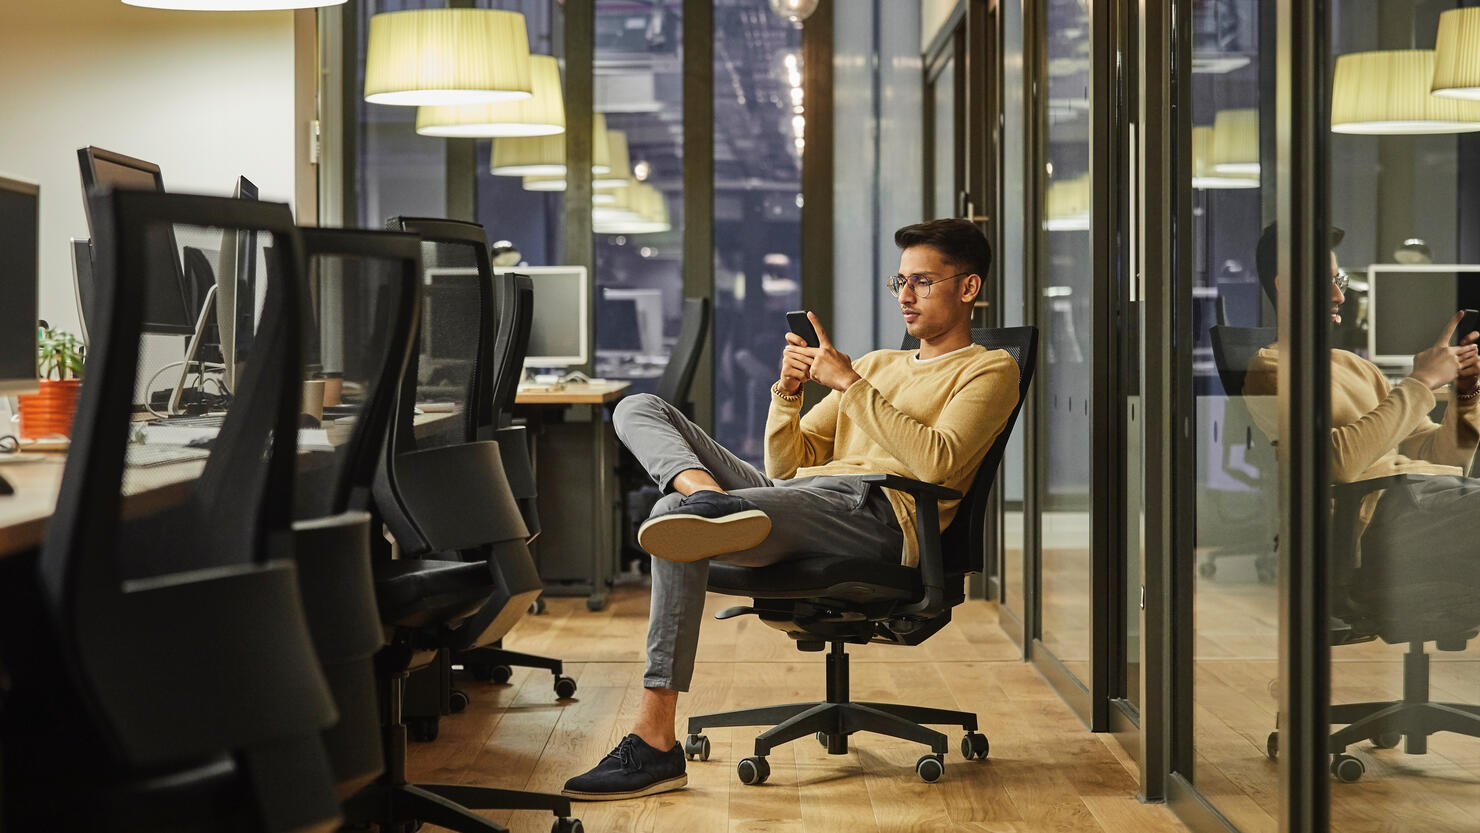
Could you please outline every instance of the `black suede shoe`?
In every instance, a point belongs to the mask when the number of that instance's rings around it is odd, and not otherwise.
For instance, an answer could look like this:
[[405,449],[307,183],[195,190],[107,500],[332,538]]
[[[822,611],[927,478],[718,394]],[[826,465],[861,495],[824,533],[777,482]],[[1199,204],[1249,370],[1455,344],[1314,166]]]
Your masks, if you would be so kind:
[[642,548],[656,557],[675,562],[685,563],[721,554],[737,552],[763,543],[771,529],[771,521],[764,511],[745,499],[729,494],[706,490],[696,492],[685,498],[674,509],[649,519],[638,530],[638,542]]
[[611,800],[641,797],[680,788],[687,784],[685,755],[677,743],[667,752],[656,750],[634,734],[628,734],[611,753],[607,755],[591,770],[567,781],[561,794],[567,797],[580,800]]

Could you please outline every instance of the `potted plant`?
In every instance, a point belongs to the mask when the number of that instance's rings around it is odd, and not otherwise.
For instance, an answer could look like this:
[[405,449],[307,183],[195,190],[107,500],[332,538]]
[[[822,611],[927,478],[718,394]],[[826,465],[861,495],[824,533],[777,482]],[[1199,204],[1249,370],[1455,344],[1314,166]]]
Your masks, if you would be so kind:
[[40,378],[40,389],[37,394],[19,396],[20,433],[23,438],[37,439],[54,435],[69,437],[80,390],[85,348],[74,334],[42,326],[38,331],[38,370]]

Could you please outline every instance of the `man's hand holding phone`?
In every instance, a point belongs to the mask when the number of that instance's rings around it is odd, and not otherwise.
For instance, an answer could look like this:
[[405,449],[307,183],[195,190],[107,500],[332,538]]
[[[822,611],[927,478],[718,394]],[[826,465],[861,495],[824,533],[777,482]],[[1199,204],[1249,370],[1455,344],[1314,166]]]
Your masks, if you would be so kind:
[[1444,328],[1434,344],[1414,357],[1414,368],[1411,375],[1433,390],[1454,381],[1456,393],[1463,395],[1473,393],[1480,384],[1480,349],[1475,346],[1480,334],[1472,330],[1464,333],[1458,344],[1452,346],[1450,342],[1466,317],[1463,310],[1454,315]]
[[783,394],[791,395],[799,391],[804,380],[812,379],[834,390],[844,391],[861,377],[853,368],[850,357],[836,350],[831,343],[823,326],[815,314],[809,311],[806,315],[806,323],[810,324],[817,338],[818,347],[807,347],[807,339],[794,331],[805,328],[799,320],[792,320],[792,314],[788,315],[793,331],[786,334],[787,344],[782,357],[782,373],[778,388]]

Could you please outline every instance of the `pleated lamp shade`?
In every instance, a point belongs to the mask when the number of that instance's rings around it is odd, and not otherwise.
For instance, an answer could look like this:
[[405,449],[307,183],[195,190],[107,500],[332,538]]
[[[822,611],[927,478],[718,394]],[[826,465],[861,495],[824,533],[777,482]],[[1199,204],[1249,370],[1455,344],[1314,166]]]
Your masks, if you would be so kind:
[[[523,186],[524,190],[535,192],[564,192],[568,186],[564,174],[555,176],[529,176],[523,177]],[[611,205],[616,203],[616,196],[610,191],[594,191],[592,195],[592,205]]]
[[341,5],[347,0],[122,0],[127,5],[146,8],[185,11],[266,11],[313,8]]
[[1088,230],[1090,226],[1090,180],[1088,174],[1070,179],[1050,183],[1045,194],[1045,218],[1042,228],[1052,231]]
[[1250,108],[1219,111],[1215,116],[1213,131],[1211,161],[1216,174],[1256,175],[1260,174],[1258,110]]
[[1222,173],[1216,171],[1212,162],[1215,128],[1211,126],[1195,126],[1192,130],[1192,188],[1202,190],[1259,188],[1258,175]]
[[1480,7],[1465,7],[1442,12],[1440,16],[1436,42],[1434,75],[1431,85],[1432,95],[1451,98],[1480,99]]
[[416,133],[427,136],[465,138],[515,137],[554,135],[565,132],[565,118],[559,66],[554,56],[534,55],[530,57],[532,88],[532,97],[520,100],[480,104],[420,107],[417,112]]
[[1331,130],[1337,133],[1367,135],[1437,134],[1480,131],[1480,102],[1430,95],[1435,75],[1435,52],[1431,50],[1384,50],[1338,55],[1334,71],[1331,104]]
[[522,13],[470,8],[431,8],[382,13],[370,18],[364,92],[366,102],[396,105],[447,105],[528,99],[533,94],[527,33]]
[[607,172],[593,178],[593,189],[609,189],[622,187],[632,181],[632,169],[630,161],[628,141],[624,131],[610,130],[608,134],[608,157],[610,164]]
[[612,201],[602,206],[593,206],[593,222],[639,219],[640,183],[633,183],[610,189],[607,193],[612,197]]
[[661,191],[645,183],[636,183],[615,190],[618,205],[605,210],[593,208],[593,232],[603,234],[625,234],[629,235],[668,232],[672,227],[666,199]]
[[[491,161],[491,174],[504,176],[556,176],[564,178],[566,171],[566,135],[559,134],[547,136],[495,138],[492,144]],[[593,114],[593,158],[592,175],[601,175],[611,171],[605,119],[602,114]]]

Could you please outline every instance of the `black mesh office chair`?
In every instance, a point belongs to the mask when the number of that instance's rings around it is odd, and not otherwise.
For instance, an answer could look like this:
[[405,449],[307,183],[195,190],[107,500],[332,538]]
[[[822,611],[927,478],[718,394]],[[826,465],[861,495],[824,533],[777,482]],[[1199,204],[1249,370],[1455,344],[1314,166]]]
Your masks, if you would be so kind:
[[[1424,645],[1431,640],[1440,651],[1462,651],[1480,632],[1480,604],[1465,590],[1413,573],[1401,557],[1385,547],[1363,552],[1360,567],[1357,563],[1360,506],[1368,493],[1426,479],[1424,475],[1406,474],[1332,485],[1331,554],[1328,564],[1329,638],[1332,647],[1381,639],[1390,644],[1409,644],[1404,659],[1403,700],[1331,705],[1331,724],[1345,726],[1333,732],[1329,744],[1331,774],[1343,782],[1357,782],[1366,771],[1361,760],[1345,753],[1350,745],[1366,740],[1379,749],[1393,748],[1406,737],[1405,753],[1426,754],[1428,736],[1443,730],[1480,738],[1480,704],[1436,703],[1429,699],[1429,659]],[[1215,360],[1229,396],[1243,396],[1248,369],[1258,350],[1278,340],[1275,328],[1212,327]],[[1267,738],[1266,751],[1270,758],[1278,756],[1279,729]]]
[[[6,826],[18,830],[322,830],[336,827],[339,808],[320,733],[337,718],[302,608],[290,532],[301,375],[302,251],[287,205],[136,191],[104,192],[90,196],[97,245],[98,316],[60,495],[36,567],[26,580],[4,580],[5,662],[16,684],[4,712]],[[224,417],[213,429],[133,421],[137,390],[146,397],[178,376],[145,363],[141,324],[173,314],[180,323],[193,319],[173,279],[174,248],[154,245],[176,228],[204,237],[251,230],[267,247],[259,346],[251,352]],[[194,434],[211,438],[205,449],[186,444]],[[212,378],[218,367],[194,368]]]
[[324,737],[341,799],[357,794],[385,770],[373,656],[383,645],[371,563],[369,493],[399,397],[399,384],[408,359],[420,302],[420,240],[413,235],[371,231],[301,228],[307,262],[310,308],[307,344],[309,364],[321,368],[325,384],[321,443],[305,444],[297,456],[297,487],[294,531],[301,583],[316,650],[333,693],[341,719]]
[[[757,569],[715,562],[710,566],[709,591],[754,598],[753,606],[729,608],[717,615],[722,619],[750,613],[795,639],[799,650],[820,651],[828,645],[826,701],[756,708],[690,718],[684,748],[689,757],[708,758],[709,742],[701,733],[706,727],[776,725],[756,737],[754,754],[738,763],[739,780],[749,785],[764,782],[770,774],[766,757],[775,746],[812,734],[833,754],[846,754],[849,735],[862,730],[927,744],[932,751],[918,760],[916,770],[924,781],[935,781],[943,775],[947,736],[920,724],[953,724],[967,730],[960,747],[967,760],[987,757],[988,738],[977,731],[976,714],[949,710],[850,701],[846,644],[919,645],[950,622],[951,609],[965,599],[965,575],[981,571],[985,557],[984,533],[992,484],[1035,370],[1037,328],[972,329],[973,341],[988,348],[1007,350],[1020,367],[1019,402],[983,460],[952,524],[940,531],[937,501],[961,496],[945,487],[891,475],[866,475],[864,479],[879,486],[908,492],[916,498],[919,569],[870,558],[819,554],[800,557]],[[918,345],[913,339],[906,339],[906,349]]]
[[[577,682],[564,674],[562,660],[503,649],[501,640],[527,611],[536,610],[544,585],[527,550],[516,548],[494,548],[489,554],[499,582],[495,594],[461,631],[454,645],[453,663],[462,665],[475,679],[504,684],[510,679],[514,667],[546,669],[554,675],[555,694],[563,700],[575,696]],[[528,532],[526,544],[539,534],[538,497],[525,426],[512,424],[512,413],[527,351],[533,316],[533,283],[528,276],[506,273],[494,276],[498,319],[495,351],[494,412],[497,426],[491,437],[498,442],[505,475]]]
[[[658,384],[656,395],[692,418],[693,404],[690,399],[690,390],[707,338],[710,320],[710,299],[702,297],[690,297],[683,300],[680,331]],[[636,538],[636,530],[648,517],[661,494],[629,450],[621,446],[618,469],[623,505],[624,530],[623,543],[624,561],[635,561],[645,570],[650,564],[650,556],[639,547]]]

